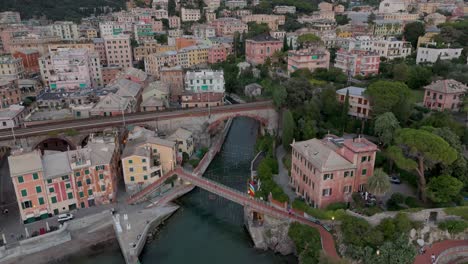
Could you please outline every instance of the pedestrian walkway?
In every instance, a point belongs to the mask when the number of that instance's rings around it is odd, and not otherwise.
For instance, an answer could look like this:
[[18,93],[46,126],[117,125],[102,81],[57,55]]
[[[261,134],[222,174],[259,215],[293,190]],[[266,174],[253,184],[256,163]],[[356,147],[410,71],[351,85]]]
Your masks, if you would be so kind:
[[[436,258],[440,256],[444,251],[450,249],[450,248],[461,247],[465,246],[468,247],[468,240],[445,240],[443,241],[434,243],[431,247],[425,247],[426,251],[424,254],[420,255],[417,256],[414,262],[414,264],[428,264],[432,263],[431,258],[432,254],[434,254]],[[468,251],[467,254],[468,256]]]
[[276,155],[278,163],[278,174],[274,176],[274,180],[283,190],[288,196],[291,202],[292,201],[296,198],[296,195],[289,185],[289,173],[285,166],[284,165],[282,159],[286,152],[281,144],[276,150]]

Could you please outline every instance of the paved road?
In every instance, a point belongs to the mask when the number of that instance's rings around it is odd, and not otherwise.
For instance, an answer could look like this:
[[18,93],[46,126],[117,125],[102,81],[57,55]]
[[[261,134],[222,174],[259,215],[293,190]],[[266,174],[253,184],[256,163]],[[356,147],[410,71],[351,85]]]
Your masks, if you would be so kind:
[[[274,107],[271,101],[262,101],[264,102],[259,102],[212,107],[211,110],[207,108],[201,108],[181,110],[157,112],[142,112],[125,115],[125,123],[128,124],[138,123],[146,121],[167,120],[177,118],[206,116],[210,114],[227,113],[234,113],[242,111],[257,110]],[[91,129],[116,125],[122,125],[123,121],[123,116],[115,116],[113,117],[104,117],[85,119],[69,120],[35,125],[27,128],[17,128],[14,131],[16,137],[25,137],[46,134],[55,131],[61,131],[69,129],[74,129],[78,130],[83,129]],[[0,131],[0,140],[8,140],[14,138],[11,130],[6,131]]]
[[286,168],[283,163],[282,159],[283,157],[286,153],[283,146],[281,144],[276,150],[276,155],[279,168],[278,173],[279,174],[274,176],[274,180],[283,190],[288,196],[291,202],[297,197],[293,190],[291,188],[289,184],[289,174]]
[[430,247],[426,247],[426,253],[422,255],[418,255],[415,260],[413,264],[428,264],[432,263],[431,260],[431,255],[433,254],[437,257],[444,251],[450,248],[464,246],[468,247],[468,240],[447,240],[435,243]]

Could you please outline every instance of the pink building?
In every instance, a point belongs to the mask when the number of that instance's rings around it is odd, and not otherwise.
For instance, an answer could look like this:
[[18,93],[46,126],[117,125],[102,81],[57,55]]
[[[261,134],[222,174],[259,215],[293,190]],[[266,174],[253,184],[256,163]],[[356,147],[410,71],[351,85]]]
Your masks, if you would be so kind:
[[330,54],[327,49],[321,48],[307,48],[309,49],[294,50],[288,51],[288,72],[291,73],[298,69],[307,68],[312,72],[319,68],[324,68],[328,69],[330,60]]
[[223,17],[225,18],[220,18],[215,20],[210,23],[210,25],[215,27],[216,35],[219,36],[233,36],[235,32],[240,32],[238,33],[247,32],[248,30],[248,25],[239,20],[239,19],[227,17]]
[[8,159],[12,180],[15,190],[22,222],[29,223],[78,208],[84,208],[101,204],[108,204],[116,198],[119,154],[119,147],[114,136],[104,136],[102,137],[90,137],[87,146],[82,149],[41,155],[39,150],[27,153],[13,153]]
[[336,91],[337,96],[337,100],[342,104],[345,102],[346,96],[349,92],[349,108],[348,115],[358,118],[363,118],[367,119],[371,117],[371,108],[370,103],[365,93],[366,88],[357,87],[349,86],[351,87],[344,88]]
[[463,101],[463,98],[468,91],[468,86],[461,83],[452,79],[448,79],[444,80],[440,80],[432,83],[424,87],[425,90],[424,103],[425,106],[431,109],[441,111],[447,110],[454,111],[459,111]]
[[8,158],[10,170],[10,173],[14,187],[20,212],[21,221],[25,223],[33,222],[37,219],[46,218],[50,215],[48,198],[46,192],[40,151],[37,150],[33,152],[18,156],[9,156]]
[[312,139],[300,142],[293,142],[292,147],[292,163],[290,183],[295,189],[295,192],[302,197],[313,207],[322,208],[332,203],[339,202],[347,202],[351,200],[351,196],[353,192],[364,191],[366,188],[367,179],[373,175],[377,146],[364,138],[346,139],[341,138],[331,135],[327,135],[327,137],[321,140],[317,139]]
[[169,22],[169,26],[171,29],[176,28],[176,29],[180,28],[180,18],[177,16],[172,16],[168,18]]
[[218,45],[213,45],[208,51],[208,63],[212,64],[215,63],[222,62],[226,60],[228,55],[229,55],[232,48],[231,45],[227,44],[220,44]]
[[123,68],[132,67],[132,51],[130,43],[130,36],[121,34],[122,35],[114,35],[104,36],[104,41],[106,53],[106,59],[109,66],[119,66]]
[[380,61],[380,57],[377,53],[369,51],[359,50],[354,50],[348,51],[341,49],[336,53],[335,66],[337,68],[339,68],[349,75],[354,76],[359,75],[363,76],[367,76],[375,74],[378,74],[379,70]]
[[280,51],[283,47],[283,41],[274,38],[269,35],[265,34],[263,35],[259,35],[252,38],[246,40],[246,61],[252,64],[256,65],[265,63],[266,58],[271,57],[276,51]]

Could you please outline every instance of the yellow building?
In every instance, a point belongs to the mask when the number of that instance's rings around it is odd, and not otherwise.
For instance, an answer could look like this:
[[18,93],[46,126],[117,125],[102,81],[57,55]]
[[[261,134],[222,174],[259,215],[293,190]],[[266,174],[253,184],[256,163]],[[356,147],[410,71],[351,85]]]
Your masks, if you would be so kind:
[[188,130],[183,128],[179,128],[171,135],[170,135],[168,139],[176,142],[178,147],[178,151],[181,153],[186,153],[190,156],[192,156],[194,151],[194,141],[193,137],[192,132]]
[[[196,65],[202,64],[206,64],[208,61],[208,53],[209,47],[205,45],[198,45],[196,46],[192,46],[184,48],[179,51],[179,53],[185,53],[186,55],[187,63],[187,67],[190,67]],[[182,64],[184,63],[179,63]]]
[[158,179],[166,173],[174,169],[176,165],[176,155],[177,151],[175,142],[173,141],[162,139],[156,136],[155,132],[139,127],[135,127],[129,134],[122,156],[122,167],[125,185],[128,192],[134,192],[139,190],[150,184]]
[[419,37],[418,40],[417,47],[423,46],[426,44],[434,43],[433,42],[433,38],[437,35],[438,35],[440,31],[439,30],[435,28],[435,30],[431,31],[433,30],[427,29],[425,35]]
[[337,29],[337,33],[336,31],[337,37],[346,38],[351,38],[353,35],[354,34],[350,31],[345,30],[343,32],[342,29]]

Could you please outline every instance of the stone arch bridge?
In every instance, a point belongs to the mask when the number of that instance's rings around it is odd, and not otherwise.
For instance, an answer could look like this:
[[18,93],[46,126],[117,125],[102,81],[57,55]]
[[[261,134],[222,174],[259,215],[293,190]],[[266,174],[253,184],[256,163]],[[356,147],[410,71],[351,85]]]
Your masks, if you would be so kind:
[[195,137],[203,140],[210,137],[208,132],[213,133],[216,128],[226,120],[236,117],[247,117],[252,118],[260,122],[264,132],[275,134],[278,128],[278,114],[271,100],[251,103],[220,106],[218,107],[183,109],[170,111],[156,112],[142,112],[130,114],[123,116],[103,117],[62,121],[45,121],[42,123],[37,123],[32,126],[0,131],[0,148],[11,148],[19,146],[28,149],[32,149],[48,139],[55,138],[69,144],[72,149],[80,145],[85,138],[91,133],[101,132],[107,129],[127,127],[131,125],[139,125],[155,129],[164,134],[170,133],[178,128],[183,127],[193,131]]

